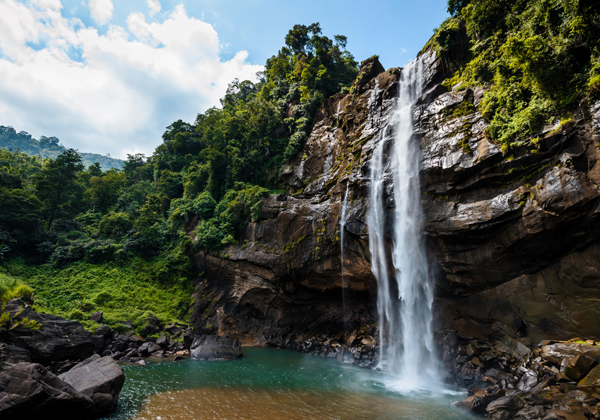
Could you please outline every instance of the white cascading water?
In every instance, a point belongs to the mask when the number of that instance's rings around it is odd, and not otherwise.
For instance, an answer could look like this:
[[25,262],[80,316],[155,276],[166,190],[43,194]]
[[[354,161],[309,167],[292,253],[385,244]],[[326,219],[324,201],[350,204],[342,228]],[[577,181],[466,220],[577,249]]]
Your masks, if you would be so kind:
[[[383,349],[380,361],[381,368],[391,374],[394,379],[391,386],[402,391],[438,388],[439,380],[437,359],[434,352],[431,324],[433,295],[422,233],[422,211],[420,203],[419,170],[420,152],[417,139],[413,136],[413,105],[422,93],[422,58],[409,63],[403,70],[399,82],[399,96],[397,106],[389,126],[384,129],[373,153],[370,166],[370,207],[367,219],[369,230],[369,243],[372,259],[372,270],[378,282],[378,302],[380,341]],[[384,193],[386,173],[386,165],[391,173],[394,200],[394,211],[390,212],[385,206]],[[385,151],[386,134],[393,133],[388,162]],[[386,245],[386,227],[392,228],[392,246]]]

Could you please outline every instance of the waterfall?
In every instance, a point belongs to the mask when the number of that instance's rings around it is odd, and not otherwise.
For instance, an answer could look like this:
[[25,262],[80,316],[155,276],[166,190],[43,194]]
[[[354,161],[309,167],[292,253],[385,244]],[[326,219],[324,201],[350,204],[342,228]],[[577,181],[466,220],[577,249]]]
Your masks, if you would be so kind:
[[347,302],[346,296],[347,290],[347,283],[345,280],[345,241],[344,243],[345,235],[345,227],[347,219],[347,203],[349,187],[349,180],[348,182],[346,190],[343,201],[340,217],[340,233],[341,269],[342,291],[343,317],[344,328],[344,332],[347,333],[348,331],[348,325]]
[[[370,206],[367,218],[373,272],[378,284],[378,306],[381,353],[380,366],[394,377],[394,387],[401,390],[428,389],[436,388],[439,382],[437,360],[434,351],[431,325],[433,296],[422,232],[422,211],[420,203],[419,168],[420,152],[417,139],[413,135],[413,105],[422,93],[422,61],[420,57],[403,68],[399,83],[399,97],[391,122],[382,132],[373,154],[370,165]],[[385,208],[385,180],[392,180],[394,208],[393,212]],[[385,143],[389,136],[392,142],[387,160]],[[386,234],[393,240],[386,244]]]

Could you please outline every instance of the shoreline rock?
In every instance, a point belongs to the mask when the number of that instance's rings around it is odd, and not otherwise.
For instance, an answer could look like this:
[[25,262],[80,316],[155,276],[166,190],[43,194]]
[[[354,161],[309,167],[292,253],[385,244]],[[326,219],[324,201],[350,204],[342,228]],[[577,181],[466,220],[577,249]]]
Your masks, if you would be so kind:
[[241,344],[240,344],[239,340],[215,335],[203,335],[195,337],[195,338],[190,349],[190,358],[196,360],[231,360],[242,356]]
[[[120,366],[110,357],[102,357],[94,353],[94,348],[98,349],[104,345],[104,338],[109,335],[106,327],[99,330],[102,334],[91,335],[79,322],[66,320],[60,317],[36,312],[29,308],[22,308],[21,301],[13,300],[2,307],[2,313],[8,313],[12,324],[10,328],[0,329],[0,418],[20,420],[47,418],[81,419],[95,417],[114,411],[118,401],[118,396],[124,382],[124,375]],[[37,323],[20,324],[24,318]]]
[[78,391],[90,398],[94,405],[94,412],[99,415],[115,411],[118,401],[119,394],[124,384],[125,378],[122,368],[110,357],[102,357],[96,354],[57,377]]

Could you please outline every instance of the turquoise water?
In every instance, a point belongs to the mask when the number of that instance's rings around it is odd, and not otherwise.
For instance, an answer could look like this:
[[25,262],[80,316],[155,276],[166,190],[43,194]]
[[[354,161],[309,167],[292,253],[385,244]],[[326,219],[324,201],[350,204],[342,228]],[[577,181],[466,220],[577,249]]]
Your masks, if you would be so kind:
[[465,397],[463,393],[414,393],[402,395],[387,388],[385,374],[291,351],[266,348],[244,348],[244,358],[226,362],[215,362],[184,360],[173,363],[167,361],[150,363],[146,366],[125,366],[126,382],[121,394],[117,411],[107,418],[112,420],[223,419],[412,419],[418,420],[466,419],[471,417],[453,407],[453,403]]

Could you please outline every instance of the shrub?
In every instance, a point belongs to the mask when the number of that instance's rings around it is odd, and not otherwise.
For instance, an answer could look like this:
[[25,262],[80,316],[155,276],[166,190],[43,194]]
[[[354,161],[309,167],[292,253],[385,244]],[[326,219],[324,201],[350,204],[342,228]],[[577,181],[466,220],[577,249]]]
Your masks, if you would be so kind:
[[133,224],[129,214],[121,212],[116,213],[114,212],[110,212],[103,217],[98,226],[99,232],[108,236],[115,237],[121,236],[133,228]]
[[430,42],[443,54],[448,50],[448,45],[459,45],[462,36],[460,28],[464,28],[464,34],[469,45],[469,52],[458,66],[458,71],[447,84],[460,80],[467,86],[490,84],[491,88],[486,94],[482,106],[482,115],[491,124],[486,133],[508,152],[511,144],[536,135],[543,124],[571,111],[588,95],[593,97],[600,88],[598,53],[600,49],[600,33],[597,29],[600,16],[600,9],[592,2],[574,2],[567,0],[536,2],[498,2],[494,0],[449,0],[449,11],[454,15],[441,25]]

